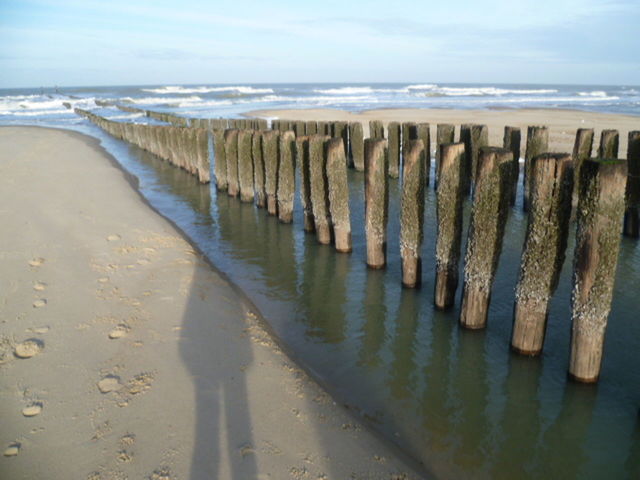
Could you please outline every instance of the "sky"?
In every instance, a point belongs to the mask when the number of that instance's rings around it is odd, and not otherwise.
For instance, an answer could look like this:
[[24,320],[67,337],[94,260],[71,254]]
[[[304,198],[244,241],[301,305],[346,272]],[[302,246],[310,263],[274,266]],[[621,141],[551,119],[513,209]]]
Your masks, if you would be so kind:
[[457,0],[453,1],[329,0],[243,0],[239,1],[163,0],[0,0],[0,89],[13,87],[238,83],[357,82],[564,83],[569,84],[640,85],[640,0]]

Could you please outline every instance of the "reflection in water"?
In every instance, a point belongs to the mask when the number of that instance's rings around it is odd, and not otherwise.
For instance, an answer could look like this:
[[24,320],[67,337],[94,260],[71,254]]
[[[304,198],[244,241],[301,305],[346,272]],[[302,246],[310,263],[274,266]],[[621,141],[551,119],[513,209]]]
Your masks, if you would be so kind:
[[336,254],[331,246],[318,245],[314,236],[304,234],[299,203],[294,212],[294,224],[284,225],[261,210],[203,186],[186,173],[134,148],[118,156],[128,170],[141,178],[142,191],[156,209],[176,222],[199,246],[211,260],[250,296],[290,351],[329,386],[337,400],[376,420],[373,426],[430,467],[441,478],[598,478],[610,471],[615,478],[638,478],[640,469],[640,427],[636,426],[640,394],[640,322],[636,322],[637,294],[630,286],[640,284],[640,248],[635,240],[623,239],[614,300],[605,347],[602,381],[597,387],[565,384],[569,336],[568,318],[572,268],[566,263],[553,302],[543,357],[538,359],[519,358],[508,354],[514,291],[526,220],[516,209],[510,218],[501,261],[492,295],[491,320],[485,332],[462,332],[457,325],[457,307],[450,312],[436,312],[432,306],[433,250],[435,239],[435,212],[432,189],[426,191],[423,289],[416,291],[402,290],[398,240],[399,182],[390,182],[389,267],[383,271],[367,270],[365,261],[363,174],[349,171],[354,250],[351,255]]

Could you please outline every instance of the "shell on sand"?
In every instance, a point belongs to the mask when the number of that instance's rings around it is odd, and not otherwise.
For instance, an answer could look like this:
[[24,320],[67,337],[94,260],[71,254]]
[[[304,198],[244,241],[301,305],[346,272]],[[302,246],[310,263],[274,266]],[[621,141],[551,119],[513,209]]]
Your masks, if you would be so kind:
[[13,443],[15,444],[11,444],[8,448],[6,448],[4,452],[4,456],[7,457],[17,456],[20,450],[20,444],[16,443]]
[[40,351],[44,348],[44,344],[42,341],[34,339],[30,339],[16,345],[14,353],[16,357],[23,359],[30,358],[40,353]]
[[23,416],[28,417],[32,417],[40,414],[42,410],[42,405],[38,403],[36,403],[23,408],[22,412]]

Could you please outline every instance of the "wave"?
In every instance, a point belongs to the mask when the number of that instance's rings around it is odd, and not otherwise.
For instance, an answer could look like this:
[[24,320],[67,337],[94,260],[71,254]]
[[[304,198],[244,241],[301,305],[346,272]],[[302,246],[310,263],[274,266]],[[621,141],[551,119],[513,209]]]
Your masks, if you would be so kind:
[[345,95],[364,94],[373,93],[380,90],[375,90],[370,87],[339,87],[341,88],[321,89],[314,89],[313,92],[318,93],[330,95]]
[[492,96],[515,95],[541,95],[559,93],[557,89],[508,89],[493,87],[440,87],[436,85],[424,85],[418,90],[422,90],[414,95],[419,96]]
[[64,109],[50,110],[36,110],[14,111],[0,111],[0,115],[28,116],[42,116],[58,114],[65,114],[71,111],[65,108]]
[[603,91],[592,91],[588,92],[577,92],[578,95],[582,97],[606,97],[608,96],[607,92]]
[[269,88],[256,88],[248,86],[235,86],[213,87],[192,87],[170,86],[163,86],[165,87],[147,89],[143,88],[141,91],[160,94],[185,94],[202,93],[225,92],[236,92],[240,94],[265,94],[274,93],[273,89]]
[[24,112],[37,112],[60,113],[56,111],[65,108],[64,103],[69,103],[72,107],[79,106],[86,108],[94,108],[93,98],[71,99],[65,97],[51,98],[47,96],[37,95],[14,95],[0,97],[0,110],[4,116],[12,114],[21,115],[29,115]]
[[109,116],[104,117],[110,120],[115,120],[134,119],[146,116],[142,113],[130,113],[132,114],[128,114]]

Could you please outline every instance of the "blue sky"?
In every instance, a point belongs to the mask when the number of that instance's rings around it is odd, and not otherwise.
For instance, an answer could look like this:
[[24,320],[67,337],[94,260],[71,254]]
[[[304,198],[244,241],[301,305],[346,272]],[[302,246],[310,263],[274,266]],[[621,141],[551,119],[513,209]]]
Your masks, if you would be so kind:
[[129,0],[0,0],[0,87],[76,86],[83,85],[296,82],[413,82],[640,84],[640,0],[545,0],[367,1],[271,1]]

